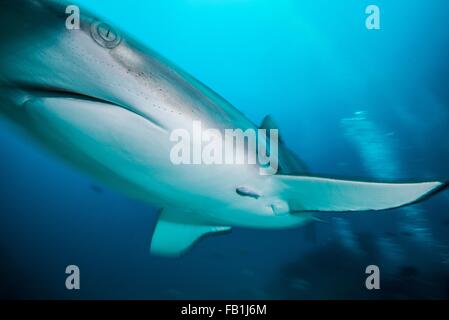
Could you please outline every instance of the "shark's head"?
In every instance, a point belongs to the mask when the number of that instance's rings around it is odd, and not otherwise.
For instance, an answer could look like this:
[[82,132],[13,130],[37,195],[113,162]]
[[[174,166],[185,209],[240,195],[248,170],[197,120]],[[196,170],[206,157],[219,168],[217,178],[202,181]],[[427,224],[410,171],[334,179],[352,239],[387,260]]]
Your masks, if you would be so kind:
[[151,50],[143,47],[129,37],[106,22],[81,9],[78,29],[74,23],[72,15],[78,13],[69,6],[58,1],[16,0],[18,1],[2,1],[2,10],[0,10],[0,29],[10,31],[0,33],[0,80],[25,92],[24,100],[30,95],[43,95],[72,96],[110,103],[119,106],[139,115],[163,129],[171,126],[176,127],[182,122],[184,116],[190,116],[197,111],[202,100],[208,104],[207,98],[189,89],[193,86],[182,77],[183,73]]
[[[170,162],[170,152],[173,145],[169,138],[169,132],[181,128],[192,129],[192,119],[200,119],[205,127],[216,128],[215,124],[231,129],[234,124],[244,128],[250,126],[249,121],[210,90],[177,68],[153,51],[141,45],[108,23],[80,8],[79,29],[67,27],[67,22],[73,11],[60,1],[36,0],[0,0],[2,5],[0,12],[0,29],[11,32],[0,32],[0,111],[7,105],[13,106],[4,112],[25,128],[29,129],[54,150],[61,152],[73,162],[76,157],[88,157],[89,163],[83,158],[82,167],[95,167],[91,162],[99,163],[109,171],[99,173],[110,181],[111,172],[132,182],[133,186],[126,185],[126,189],[152,188],[158,191],[167,189],[167,198],[174,196],[170,188],[174,176],[184,180],[191,193],[195,192],[194,187],[201,189],[203,185],[191,186],[192,166],[176,166]],[[163,181],[160,186],[152,182],[156,175]],[[2,103],[3,97],[8,97],[11,103]],[[229,188],[231,195],[235,195],[235,188]],[[188,192],[178,195],[188,199]],[[117,179],[112,184],[125,184]],[[211,127],[207,121],[214,122]]]

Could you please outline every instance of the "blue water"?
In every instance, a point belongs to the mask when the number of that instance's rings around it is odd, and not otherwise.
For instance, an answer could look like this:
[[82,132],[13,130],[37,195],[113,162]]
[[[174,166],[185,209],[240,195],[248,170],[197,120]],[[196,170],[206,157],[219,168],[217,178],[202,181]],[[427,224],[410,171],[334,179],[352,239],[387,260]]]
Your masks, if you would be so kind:
[[[308,165],[313,174],[381,180],[449,179],[449,75],[449,34],[448,30],[449,4],[448,0],[342,0],[336,1],[314,0],[79,0],[79,4],[107,20],[167,57],[222,95],[254,122],[260,122],[267,113],[276,119],[284,140]],[[155,209],[107,188],[50,155],[18,134],[13,126],[0,120],[1,165],[0,170],[0,298],[189,298],[286,299],[307,298],[449,298],[449,192],[442,193],[422,204],[390,212],[343,215],[321,214],[323,222],[292,230],[263,231],[234,228],[233,233],[220,237],[208,237],[181,259],[164,259],[149,255],[149,244],[157,216]],[[365,267],[371,264],[379,265],[381,273],[381,291],[365,290]],[[81,291],[68,291],[65,287],[65,266],[77,264],[81,271]],[[374,3],[381,8],[381,30],[366,30],[364,8]]]

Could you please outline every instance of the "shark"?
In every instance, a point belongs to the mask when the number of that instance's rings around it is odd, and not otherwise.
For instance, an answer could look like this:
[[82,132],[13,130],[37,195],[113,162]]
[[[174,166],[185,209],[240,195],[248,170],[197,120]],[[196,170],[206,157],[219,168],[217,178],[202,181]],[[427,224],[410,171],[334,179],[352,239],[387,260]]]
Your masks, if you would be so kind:
[[170,139],[170,132],[180,128],[191,131],[193,121],[200,121],[207,128],[270,129],[278,128],[272,118],[267,115],[260,125],[256,125],[214,91],[157,53],[86,10],[80,9],[79,29],[67,28],[67,4],[61,1],[39,0],[0,0],[0,114],[17,126],[24,135],[53,154],[106,185],[161,209],[152,236],[150,250],[152,254],[169,257],[178,257],[184,254],[199,240],[205,236],[230,232],[233,227],[276,229],[297,227],[316,220],[316,214],[363,212],[386,210],[414,204],[427,198],[446,188],[449,183],[442,181],[399,182],[365,181],[316,176],[311,175],[300,159],[280,139],[277,174],[260,174],[260,164],[218,165],[175,165],[168,159],[173,143]]

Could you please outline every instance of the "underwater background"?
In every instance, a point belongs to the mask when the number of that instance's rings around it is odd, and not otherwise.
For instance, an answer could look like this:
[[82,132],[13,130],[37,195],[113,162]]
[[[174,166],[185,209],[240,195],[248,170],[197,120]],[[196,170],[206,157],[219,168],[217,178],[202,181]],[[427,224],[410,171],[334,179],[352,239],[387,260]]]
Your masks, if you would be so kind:
[[[259,123],[267,113],[273,116],[287,145],[305,161],[312,174],[371,180],[404,180],[449,179],[449,31],[449,2],[445,0],[179,0],[78,0],[77,4],[105,19],[163,55],[222,95],[254,122]],[[381,213],[320,214],[321,221],[301,228],[271,231],[234,228],[231,234],[202,240],[186,255],[178,259],[159,258],[149,254],[150,239],[157,217],[157,209],[102,186],[24,138],[14,126],[0,119],[0,298],[139,299],[242,299],[449,298],[449,192],[444,192],[421,204]],[[68,291],[65,287],[65,267],[70,264],[78,265],[81,272],[81,290]],[[367,30],[365,8],[371,4],[379,5],[381,12],[381,30]],[[372,264],[378,265],[381,273],[381,290],[367,290],[365,268]]]

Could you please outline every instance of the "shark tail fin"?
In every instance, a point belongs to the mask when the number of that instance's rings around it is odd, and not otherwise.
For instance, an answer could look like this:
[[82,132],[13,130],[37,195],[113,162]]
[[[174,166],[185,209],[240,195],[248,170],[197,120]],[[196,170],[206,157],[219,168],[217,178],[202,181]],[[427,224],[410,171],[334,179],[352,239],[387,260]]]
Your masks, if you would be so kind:
[[178,212],[168,209],[164,209],[160,215],[152,237],[150,253],[157,255],[168,257],[179,257],[193,247],[194,244],[206,235],[210,234],[227,232],[231,230],[231,227],[217,226],[198,223],[187,222],[182,219],[182,215]]
[[383,210],[396,208],[415,203],[420,201],[448,187],[448,183],[436,182],[406,183],[386,183],[340,180],[328,178],[305,176],[295,176],[275,175],[271,177],[276,180],[278,194],[287,202],[291,213],[304,211],[319,212],[341,212],[362,211]]

